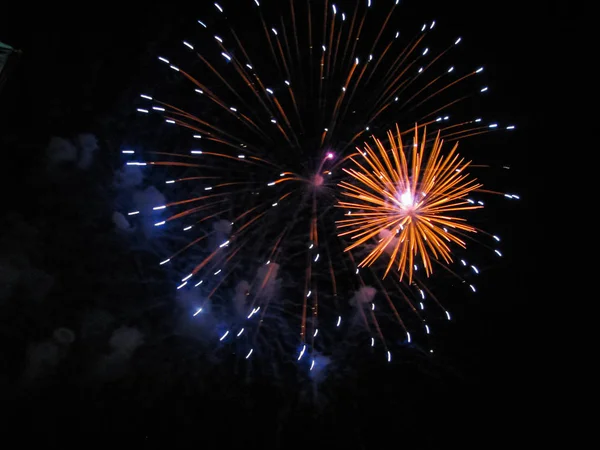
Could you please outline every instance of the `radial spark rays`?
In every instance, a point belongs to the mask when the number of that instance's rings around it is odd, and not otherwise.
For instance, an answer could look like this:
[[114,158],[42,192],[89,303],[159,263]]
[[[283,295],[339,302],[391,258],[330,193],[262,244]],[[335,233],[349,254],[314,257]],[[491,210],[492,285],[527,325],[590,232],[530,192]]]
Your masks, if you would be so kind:
[[396,127],[396,133],[388,132],[390,148],[386,149],[381,140],[374,138],[375,150],[366,143],[365,150],[350,157],[356,168],[343,169],[353,180],[340,182],[339,186],[344,190],[341,195],[353,201],[340,201],[338,206],[349,211],[350,218],[338,221],[339,236],[351,236],[353,242],[344,250],[349,251],[378,237],[376,247],[359,263],[359,268],[371,265],[386,252],[390,256],[384,277],[396,262],[401,280],[406,274],[411,283],[415,264],[420,260],[429,276],[433,271],[432,260],[442,260],[447,264],[452,261],[452,250],[449,244],[454,243],[464,248],[466,244],[455,231],[476,232],[475,228],[467,224],[465,218],[458,216],[462,212],[482,207],[470,204],[466,199],[468,194],[482,187],[465,172],[470,165],[456,153],[457,144],[445,155],[441,154],[443,141],[438,134],[428,155],[425,128],[419,143],[418,128],[415,128],[413,142],[409,153],[405,149],[400,131]]

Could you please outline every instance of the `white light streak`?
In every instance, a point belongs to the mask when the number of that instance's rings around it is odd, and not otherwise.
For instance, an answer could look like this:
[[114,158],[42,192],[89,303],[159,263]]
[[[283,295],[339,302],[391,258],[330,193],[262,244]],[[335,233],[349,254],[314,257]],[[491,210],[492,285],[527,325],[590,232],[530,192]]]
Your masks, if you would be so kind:
[[229,333],[228,329],[219,340],[222,341],[224,340]]
[[161,210],[166,208],[166,205],[161,205],[163,206],[158,206],[153,208],[153,210]]
[[313,335],[313,337],[316,337],[317,335],[319,330],[317,329],[316,329]]
[[153,225],[156,226],[156,227],[164,225],[166,222],[164,221],[156,223]]
[[341,323],[342,318],[340,317],[342,316],[338,316],[338,320],[336,326],[337,327],[339,327]]
[[477,267],[473,265],[471,265],[471,267],[476,274],[479,274],[479,271]]
[[199,20],[198,19],[198,23],[204,27],[205,28],[207,28],[207,25],[201,21]]
[[228,243],[231,241],[228,240],[226,241],[220,245],[220,248],[222,248],[230,244]]
[[454,44],[456,45],[460,43],[462,39],[460,36],[459,39],[458,37]]
[[216,271],[213,275],[215,275],[219,274],[222,270],[223,269],[220,269]]
[[306,297],[309,298],[307,297],[311,297],[310,296],[312,292],[313,291],[309,290]]
[[300,360],[304,354],[304,353],[306,349],[306,345],[303,345],[303,347],[298,358],[298,360]]
[[246,355],[245,359],[248,359],[251,355],[253,351],[253,349],[250,349],[249,353]]
[[132,211],[134,212],[129,212],[128,215],[130,216],[139,214],[139,211]]
[[140,97],[150,100],[152,100],[154,99],[150,96],[144,94],[140,94]]
[[237,337],[238,337],[244,332],[244,328],[243,328],[237,333]]
[[185,41],[183,41],[183,44],[193,50],[194,48],[191,44]]
[[202,308],[200,308],[192,315],[194,316],[198,315],[202,310]]
[[374,344],[375,342],[373,337],[371,337],[371,347],[374,347]]
[[177,287],[177,290],[181,289],[183,287],[188,283],[186,282],[183,283]]
[[471,288],[473,292],[476,292],[476,290],[474,286],[472,285],[470,285],[470,289]]
[[217,3],[214,3],[215,7],[222,13],[223,11],[222,7]]
[[231,61],[231,57],[227,54],[223,52],[221,54],[229,61]]
[[498,256],[502,257],[502,253],[497,249],[494,250],[497,255],[498,253]]
[[178,72],[179,72],[179,68],[175,66],[171,65],[170,64],[170,68]]
[[317,262],[319,258],[320,254],[317,254],[314,260],[314,262]]
[[201,154],[204,153],[200,150],[193,150],[192,149],[191,154]]
[[313,368],[315,363],[315,362],[314,358],[311,363],[310,369],[308,369],[312,371]]
[[141,108],[137,108],[138,113],[139,112],[146,113],[146,114],[150,112],[149,111],[145,109]]
[[158,59],[165,63],[170,64],[169,60],[165,59],[167,58],[162,57],[158,57]]
[[180,281],[184,282],[191,278],[193,275],[193,273],[191,273],[187,276],[185,277]]
[[167,259],[159,263],[159,265],[163,265],[169,262],[170,260],[171,259]]

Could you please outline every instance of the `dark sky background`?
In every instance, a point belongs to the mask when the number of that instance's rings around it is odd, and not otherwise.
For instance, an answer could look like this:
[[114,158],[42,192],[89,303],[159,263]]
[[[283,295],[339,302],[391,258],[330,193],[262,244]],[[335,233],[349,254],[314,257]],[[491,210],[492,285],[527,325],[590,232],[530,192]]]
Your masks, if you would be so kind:
[[[504,260],[487,268],[479,281],[480,294],[458,310],[453,326],[445,328],[437,360],[424,362],[409,353],[391,366],[357,355],[342,376],[323,387],[327,406],[313,407],[297,400],[298,385],[254,376],[250,383],[228,363],[215,367],[186,360],[186,344],[168,340],[141,345],[134,359],[107,381],[90,380],[89,369],[107,349],[107,336],[83,338],[83,324],[90,311],[110,311],[116,325],[148,327],[159,319],[146,319],[134,299],[150,290],[144,258],[136,259],[121,242],[110,237],[110,195],[105,189],[118,162],[118,150],[136,122],[133,105],[140,91],[157,79],[152,67],[157,48],[180,39],[175,31],[180,23],[196,19],[193,2],[179,8],[172,1],[134,7],[113,4],[52,5],[30,10],[20,5],[0,18],[0,40],[22,50],[22,57],[0,96],[0,141],[3,200],[2,236],[0,258],[18,260],[19,287],[0,299],[0,399],[8,428],[34,439],[76,439],[81,432],[103,436],[126,433],[140,446],[200,444],[210,448],[255,443],[265,448],[302,446],[362,448],[411,445],[436,448],[449,442],[485,447],[526,432],[526,416],[535,409],[537,382],[533,377],[535,346],[531,336],[539,294],[534,287],[536,200],[541,170],[533,163],[541,154],[538,136],[544,132],[549,112],[542,79],[547,72],[548,48],[567,31],[558,24],[558,6],[553,2],[407,2],[403,7],[422,21],[434,19],[455,30],[468,43],[465,58],[485,65],[492,94],[484,107],[487,116],[518,125],[514,134],[477,140],[495,159],[511,165],[511,175],[499,180],[521,196],[520,202],[498,202],[494,225],[503,238]],[[100,148],[91,170],[53,177],[45,170],[44,153],[51,136],[71,137],[88,132],[98,137]],[[50,373],[30,380],[32,346],[51,338],[53,330],[62,326],[74,330],[76,338]],[[47,289],[42,288],[49,276],[53,281]]]

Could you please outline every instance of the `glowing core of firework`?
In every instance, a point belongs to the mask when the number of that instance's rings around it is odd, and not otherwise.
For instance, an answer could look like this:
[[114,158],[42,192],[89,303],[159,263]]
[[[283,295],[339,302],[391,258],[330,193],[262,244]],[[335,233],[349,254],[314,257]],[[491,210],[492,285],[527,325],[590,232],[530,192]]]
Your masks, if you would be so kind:
[[415,207],[414,202],[414,198],[410,191],[411,190],[407,190],[402,194],[400,196],[400,202],[403,208],[404,209],[408,211],[413,211]]

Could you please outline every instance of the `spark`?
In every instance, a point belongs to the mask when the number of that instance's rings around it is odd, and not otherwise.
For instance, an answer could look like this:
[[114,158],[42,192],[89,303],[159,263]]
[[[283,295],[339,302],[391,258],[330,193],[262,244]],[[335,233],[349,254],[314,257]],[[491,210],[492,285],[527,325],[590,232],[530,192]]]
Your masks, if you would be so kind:
[[253,349],[250,349],[250,350],[246,356],[245,359],[248,359],[251,355],[253,351]]
[[243,328],[237,333],[237,337],[242,336],[240,335],[244,332],[244,328]]
[[201,311],[202,313],[202,308],[199,308],[193,315],[193,316],[197,316]]
[[336,326],[337,327],[339,327],[341,323],[342,318],[340,317],[342,316],[338,316],[338,320]]
[[132,211],[134,212],[129,212],[128,214],[129,216],[136,215],[140,213],[139,211]]
[[304,354],[304,353],[306,349],[306,345],[303,345],[303,347],[298,358],[298,362],[301,359]]
[[229,330],[227,330],[220,338],[220,339],[218,340],[223,341],[229,333]]
[[188,282],[185,282],[183,283],[177,287],[177,291],[178,290],[184,287],[187,283]]

